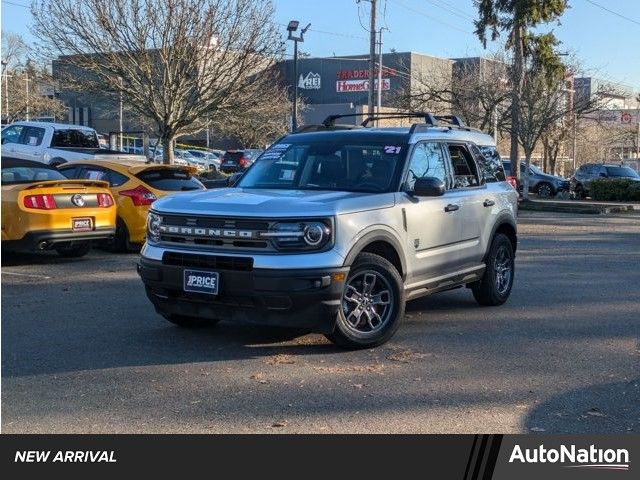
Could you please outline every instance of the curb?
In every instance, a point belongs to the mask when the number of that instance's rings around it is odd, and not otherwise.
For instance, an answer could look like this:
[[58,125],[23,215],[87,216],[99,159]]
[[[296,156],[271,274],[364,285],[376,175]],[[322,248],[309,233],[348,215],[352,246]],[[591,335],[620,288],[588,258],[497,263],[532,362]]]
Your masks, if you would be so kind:
[[634,205],[601,205],[595,204],[569,205],[562,203],[526,201],[521,201],[518,206],[518,210],[567,213],[595,215],[602,214],[613,214],[634,212]]

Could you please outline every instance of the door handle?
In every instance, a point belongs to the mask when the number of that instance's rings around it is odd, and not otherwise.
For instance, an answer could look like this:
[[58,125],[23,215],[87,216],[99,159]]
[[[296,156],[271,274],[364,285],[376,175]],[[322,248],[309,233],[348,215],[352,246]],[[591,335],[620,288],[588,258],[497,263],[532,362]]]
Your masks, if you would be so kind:
[[495,205],[495,202],[492,200],[487,199],[483,202],[483,206],[486,207],[490,207]]
[[459,205],[452,204],[448,204],[444,209],[445,212],[449,212],[456,211],[459,209]]

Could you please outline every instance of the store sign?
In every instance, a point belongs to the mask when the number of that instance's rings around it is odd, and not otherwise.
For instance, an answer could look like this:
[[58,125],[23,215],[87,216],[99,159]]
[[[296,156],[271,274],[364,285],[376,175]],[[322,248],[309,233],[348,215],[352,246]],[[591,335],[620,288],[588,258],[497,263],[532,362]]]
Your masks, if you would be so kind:
[[[336,82],[336,92],[343,93],[357,92],[361,92],[369,90],[369,80],[340,80]],[[382,79],[382,84],[381,91],[390,90],[391,86],[391,81],[388,79]],[[378,90],[378,79],[375,82],[375,89]]]
[[300,74],[298,82],[298,87],[302,89],[311,90],[319,90],[321,87],[321,78],[320,74],[310,72],[305,76]]
[[[353,70],[342,70],[338,71],[336,75],[338,80],[344,80],[369,79],[369,69],[355,69]],[[382,66],[382,76],[385,77],[396,76],[396,71],[387,67]],[[374,73],[374,78],[378,78],[378,70],[376,69]]]

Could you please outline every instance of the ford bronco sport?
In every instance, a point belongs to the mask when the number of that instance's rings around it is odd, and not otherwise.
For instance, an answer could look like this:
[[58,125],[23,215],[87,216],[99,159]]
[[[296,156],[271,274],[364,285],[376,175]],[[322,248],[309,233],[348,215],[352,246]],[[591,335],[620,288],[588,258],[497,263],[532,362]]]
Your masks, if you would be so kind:
[[410,114],[425,120],[408,128],[366,128],[373,116],[357,128],[334,124],[338,116],[331,116],[321,125],[306,127],[277,141],[247,170],[235,187],[166,197],[153,203],[148,219],[147,239],[137,268],[156,311],[174,324],[189,326],[226,319],[306,328],[323,333],[336,344],[352,349],[377,346],[389,340],[402,322],[406,300],[462,286],[468,287],[480,305],[500,305],[508,299],[513,284],[516,237],[517,192],[505,179],[501,161],[491,136],[464,126],[457,117],[439,117],[426,113]]

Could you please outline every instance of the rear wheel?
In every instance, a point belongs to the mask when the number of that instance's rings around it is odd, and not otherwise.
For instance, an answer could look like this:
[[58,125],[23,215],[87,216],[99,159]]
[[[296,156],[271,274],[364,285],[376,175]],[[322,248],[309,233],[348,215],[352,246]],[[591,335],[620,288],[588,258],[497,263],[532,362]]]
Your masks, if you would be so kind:
[[362,253],[355,260],[345,284],[342,300],[341,308],[338,315],[334,332],[325,336],[330,340],[341,347],[354,349],[374,347],[384,343],[390,339],[398,328],[404,315],[405,303],[405,296],[402,278],[394,266],[387,260],[377,255],[369,253]]
[[122,252],[126,252],[130,249],[129,244],[129,234],[126,225],[122,219],[118,216],[116,223],[116,231],[113,239],[108,242],[106,247],[109,251],[121,253]]
[[549,198],[554,195],[553,194],[553,187],[548,183],[542,183],[538,185],[536,192],[538,197],[543,198]]
[[486,267],[482,278],[479,283],[472,287],[472,291],[475,299],[480,305],[491,306],[501,305],[506,302],[510,294],[512,288],[514,277],[514,255],[512,243],[507,236],[499,233],[495,235],[491,245],[489,253],[486,260]]
[[166,314],[168,315],[163,315],[165,319],[174,324],[181,327],[186,328],[199,328],[216,325],[219,321],[219,319],[207,319],[174,314]]
[[70,242],[68,243],[62,244],[54,247],[58,254],[63,257],[68,258],[78,258],[86,255],[90,251],[91,247],[90,242]]

